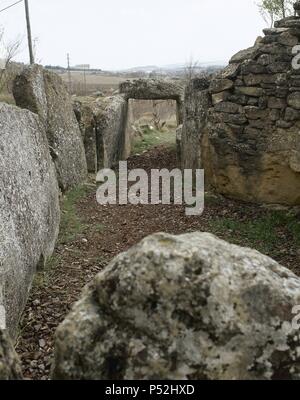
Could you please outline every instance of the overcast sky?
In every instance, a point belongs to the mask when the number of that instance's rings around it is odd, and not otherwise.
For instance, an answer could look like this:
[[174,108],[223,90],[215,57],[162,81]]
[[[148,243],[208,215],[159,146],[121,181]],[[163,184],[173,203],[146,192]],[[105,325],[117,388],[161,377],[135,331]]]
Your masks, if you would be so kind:
[[[259,14],[255,0],[83,0],[29,0],[31,13],[33,37],[37,39],[37,59],[41,64],[66,65],[66,53],[70,53],[72,65],[86,63],[96,68],[109,69],[121,69],[131,67],[149,65],[163,65],[188,62],[192,58],[200,62],[227,61],[238,50],[251,46],[266,25]],[[0,14],[0,24],[4,27],[7,40],[19,35],[23,37],[23,48],[17,60],[27,62],[25,15],[23,2]],[[1,9],[17,0],[0,0]]]

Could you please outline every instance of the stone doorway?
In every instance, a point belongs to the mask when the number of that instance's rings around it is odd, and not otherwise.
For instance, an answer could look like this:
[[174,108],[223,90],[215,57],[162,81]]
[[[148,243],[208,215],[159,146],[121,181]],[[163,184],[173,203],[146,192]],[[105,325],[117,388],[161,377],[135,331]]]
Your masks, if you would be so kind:
[[128,105],[127,120],[125,137],[130,139],[130,152],[137,153],[141,153],[149,148],[158,144],[164,144],[172,146],[176,144],[176,130],[179,123],[177,109],[177,104],[175,100],[142,100],[128,99]]

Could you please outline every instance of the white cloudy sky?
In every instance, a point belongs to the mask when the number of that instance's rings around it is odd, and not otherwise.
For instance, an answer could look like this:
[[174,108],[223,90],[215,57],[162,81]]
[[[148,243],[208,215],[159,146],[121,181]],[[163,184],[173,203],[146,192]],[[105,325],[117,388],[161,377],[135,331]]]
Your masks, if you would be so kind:
[[[66,54],[70,52],[72,64],[90,63],[94,68],[115,69],[146,65],[162,65],[187,62],[192,58],[200,62],[213,61],[226,61],[238,50],[251,46],[266,24],[259,14],[255,0],[83,0],[29,0],[31,11],[33,37],[38,39],[37,52],[38,61],[43,64],[66,65]],[[19,35],[23,37],[23,51],[19,54],[18,59],[27,62],[25,17],[23,3],[21,3],[0,14],[0,23],[5,29],[6,39],[12,39]],[[0,0],[1,9],[17,0]]]

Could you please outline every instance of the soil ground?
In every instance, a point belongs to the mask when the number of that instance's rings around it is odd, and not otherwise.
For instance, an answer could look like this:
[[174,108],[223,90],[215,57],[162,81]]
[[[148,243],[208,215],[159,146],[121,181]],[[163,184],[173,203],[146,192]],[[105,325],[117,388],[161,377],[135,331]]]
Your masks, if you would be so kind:
[[[22,360],[24,374],[27,379],[49,379],[50,369],[53,356],[53,346],[55,331],[59,323],[65,318],[74,302],[79,299],[82,288],[118,254],[125,251],[149,234],[162,231],[174,234],[197,231],[210,232],[234,243],[255,248],[273,258],[300,275],[300,218],[297,210],[273,210],[255,205],[233,201],[211,193],[206,194],[205,210],[202,216],[186,217],[184,206],[164,205],[149,206],[117,205],[101,206],[96,201],[96,187],[92,178],[89,183],[69,193],[63,200],[62,223],[60,238],[53,257],[43,271],[38,272],[30,296],[24,315],[16,348]],[[158,144],[152,139],[137,146],[139,153],[129,158],[129,168],[143,168],[149,171],[153,168],[163,168],[172,169],[176,167],[176,150],[167,143]],[[147,148],[147,142],[152,146]]]

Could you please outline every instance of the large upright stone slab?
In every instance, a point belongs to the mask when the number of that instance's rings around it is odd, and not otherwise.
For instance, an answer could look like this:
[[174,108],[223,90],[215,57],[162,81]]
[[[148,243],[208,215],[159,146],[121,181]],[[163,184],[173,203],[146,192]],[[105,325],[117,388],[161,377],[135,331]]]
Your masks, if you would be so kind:
[[6,324],[11,335],[15,336],[19,320],[25,305],[34,274],[38,266],[42,266],[47,258],[52,254],[59,231],[60,214],[59,201],[59,192],[54,165],[50,156],[45,128],[37,115],[26,110],[0,103],[0,293],[0,317],[0,322],[2,326]]
[[54,379],[101,379],[213,379],[300,379],[300,333],[298,327],[293,325],[293,308],[300,303],[300,279],[271,259],[253,250],[231,245],[209,234],[197,233],[175,236],[160,233],[147,238],[127,252],[116,257],[104,271],[85,289],[81,299],[58,329],[56,336]]
[[97,164],[98,170],[105,168],[110,168],[116,165],[120,160],[124,159],[124,155],[126,146],[126,128],[128,104],[126,98],[121,95],[117,95],[96,100],[97,108],[95,111],[97,150]]
[[63,192],[71,188],[81,183],[86,179],[87,173],[87,166],[83,142],[81,134],[73,109],[70,97],[62,80],[58,75],[48,71],[37,65],[26,68],[16,79],[13,90],[16,103],[19,107],[26,108],[39,115],[44,124],[46,130],[50,148],[51,155],[55,163],[59,185]]

